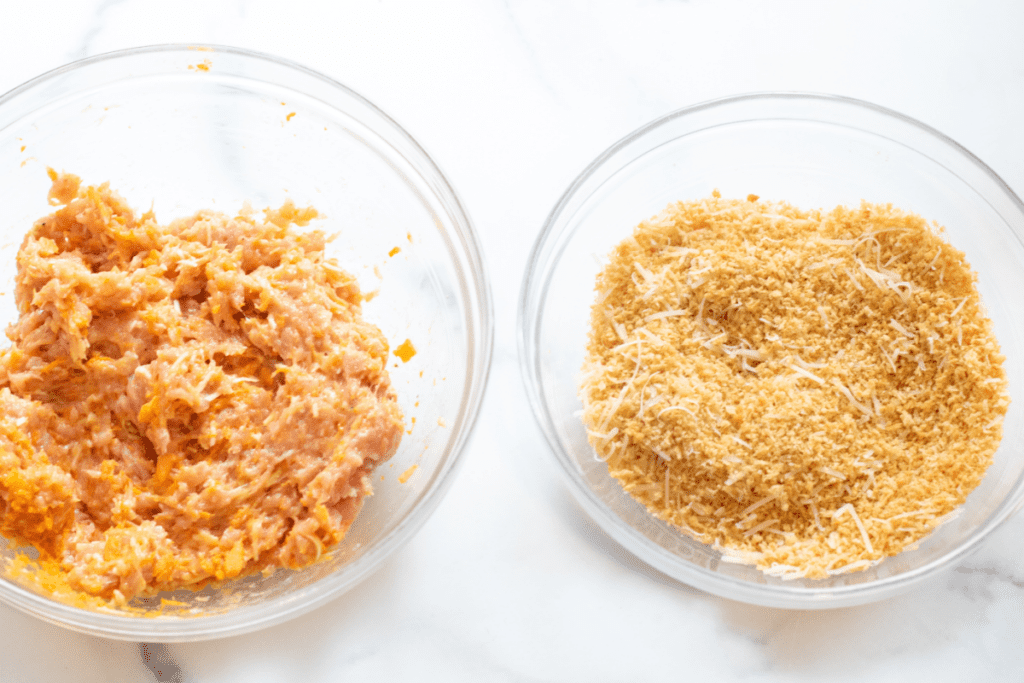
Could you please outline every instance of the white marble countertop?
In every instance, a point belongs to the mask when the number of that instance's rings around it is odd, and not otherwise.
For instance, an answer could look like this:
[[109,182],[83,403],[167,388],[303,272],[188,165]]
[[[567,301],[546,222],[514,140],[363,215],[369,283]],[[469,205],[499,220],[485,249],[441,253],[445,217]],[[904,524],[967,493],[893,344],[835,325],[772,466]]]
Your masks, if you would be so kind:
[[142,646],[78,635],[0,605],[0,679],[3,683],[161,681],[567,681],[684,680],[743,681],[1024,681],[1024,518],[1011,519],[972,556],[915,591],[878,604],[823,612],[797,612],[748,606],[703,594],[638,563],[583,515],[571,499],[528,408],[515,355],[515,309],[525,260],[547,212],[572,179],[607,146],[644,123],[677,108],[724,95],[769,90],[828,92],[868,100],[915,117],[954,138],[988,164],[1020,195],[1024,193],[1024,4],[1014,1],[844,0],[830,3],[784,0],[387,0],[369,1],[51,0],[45,3],[5,2],[0,21],[0,92],[75,59],[128,47],[168,42],[211,43],[250,48],[295,60],[343,82],[391,114],[431,153],[456,187],[476,224],[492,277],[496,338],[489,390],[461,471],[445,500],[416,537],[355,590],[304,616],[262,632],[210,642],[152,647],[145,663]]

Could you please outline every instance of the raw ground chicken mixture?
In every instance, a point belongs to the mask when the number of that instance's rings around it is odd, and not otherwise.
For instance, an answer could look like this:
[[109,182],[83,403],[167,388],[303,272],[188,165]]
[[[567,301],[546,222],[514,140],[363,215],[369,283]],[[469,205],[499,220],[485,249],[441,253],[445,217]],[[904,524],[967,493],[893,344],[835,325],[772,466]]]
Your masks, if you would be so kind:
[[615,249],[598,277],[581,392],[589,440],[615,479],[653,514],[722,551],[725,557],[785,578],[816,577],[862,569],[921,540],[978,485],[998,446],[1009,401],[1002,357],[963,254],[943,241],[923,219],[886,205],[869,204],[822,213],[748,197],[747,201],[721,199],[717,192],[706,200],[678,203],[641,225]]
[[385,368],[389,346],[379,330],[361,319],[361,295],[355,279],[324,256],[325,237],[321,231],[297,231],[317,214],[288,203],[259,220],[247,209],[235,218],[205,211],[162,227],[149,212],[139,217],[106,185],[82,188],[77,176],[52,174],[50,201],[60,209],[35,223],[18,253],[15,292],[20,318],[7,329],[12,346],[0,354],[0,534],[38,548],[42,562],[57,566],[69,588],[122,604],[130,598],[280,567],[298,568],[313,562],[344,536],[370,489],[370,470],[396,452],[402,433],[402,416]]

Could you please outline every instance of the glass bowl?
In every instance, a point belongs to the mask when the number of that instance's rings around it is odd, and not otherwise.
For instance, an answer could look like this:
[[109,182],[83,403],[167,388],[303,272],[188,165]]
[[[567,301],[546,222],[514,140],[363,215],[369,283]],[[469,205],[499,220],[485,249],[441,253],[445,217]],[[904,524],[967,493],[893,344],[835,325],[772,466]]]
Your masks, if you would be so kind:
[[[859,604],[887,597],[914,585],[960,559],[1024,504],[1024,403],[1024,321],[1018,301],[1024,286],[1024,205],[995,173],[957,143],[919,122],[872,104],[834,96],[795,94],[755,94],[719,100],[676,111],[641,128],[608,149],[579,175],[552,210],[533,248],[522,286],[518,312],[520,366],[535,415],[579,505],[612,537],[640,559],[677,580],[723,597],[760,605],[790,608],[825,608]],[[609,252],[642,220],[661,212],[670,202],[708,197],[715,188],[725,197],[742,198],[751,194],[808,209],[859,205],[861,200],[892,204],[946,226],[945,238],[964,252],[979,277],[978,285],[1006,360],[1012,403],[1004,424],[1004,437],[990,470],[956,515],[911,549],[863,570],[818,580],[773,578],[747,565],[724,562],[720,553],[655,518],[625,492],[590,448],[580,417],[582,405],[576,392],[584,356],[595,278]]]
[[[408,429],[397,454],[373,474],[374,492],[344,539],[324,560],[304,569],[243,578],[197,592],[178,591],[147,600],[136,599],[127,611],[95,611],[57,602],[26,584],[0,577],[0,600],[53,623],[100,636],[143,641],[199,640],[255,630],[304,613],[351,588],[412,537],[439,503],[452,480],[479,409],[489,369],[493,323],[488,282],[473,226],[452,186],[419,144],[381,110],[348,88],[316,72],[278,58],[226,47],[168,45],[129,50],[86,59],[46,73],[0,97],[0,181],[5,193],[0,208],[0,262],[7,263],[0,284],[0,323],[16,320],[13,290],[15,253],[33,221],[49,213],[47,167],[74,173],[91,185],[107,181],[139,212],[152,207],[161,223],[208,208],[233,215],[247,201],[256,209],[279,206],[289,197],[299,206],[314,205],[324,218],[311,225],[339,235],[327,249],[358,280],[364,293],[378,292],[364,307],[364,317],[381,328],[393,349],[410,339],[416,354],[407,362],[390,355],[389,368]],[[0,538],[0,566],[19,551]]]

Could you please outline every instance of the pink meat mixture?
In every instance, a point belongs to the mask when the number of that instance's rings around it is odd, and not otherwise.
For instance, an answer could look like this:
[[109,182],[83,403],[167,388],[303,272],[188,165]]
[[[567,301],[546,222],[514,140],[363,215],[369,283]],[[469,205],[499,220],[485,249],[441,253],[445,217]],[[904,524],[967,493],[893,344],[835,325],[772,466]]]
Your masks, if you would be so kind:
[[389,346],[379,329],[361,319],[361,294],[354,278],[324,256],[325,234],[292,228],[306,225],[317,213],[288,203],[259,220],[246,210],[234,218],[206,211],[162,226],[148,213],[138,217],[107,185],[82,188],[77,176],[54,174],[50,197],[57,211],[35,223],[17,257],[16,297],[20,318],[7,329],[12,346],[0,353],[0,534],[38,548],[42,558],[58,562],[71,587],[92,595],[121,600],[279,567],[298,568],[311,563],[342,539],[371,489],[369,472],[397,450],[403,428],[402,416],[385,367]]

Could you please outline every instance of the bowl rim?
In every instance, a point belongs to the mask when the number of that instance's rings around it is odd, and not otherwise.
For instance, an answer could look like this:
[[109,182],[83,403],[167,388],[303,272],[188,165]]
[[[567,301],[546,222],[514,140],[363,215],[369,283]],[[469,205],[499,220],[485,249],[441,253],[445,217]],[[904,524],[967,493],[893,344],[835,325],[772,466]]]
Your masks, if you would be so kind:
[[[249,49],[210,43],[167,43],[120,49],[79,59],[51,69],[0,95],[0,109],[18,98],[65,75],[99,64],[159,53],[229,54],[248,62],[269,63],[278,68],[298,72],[349,98],[375,118],[370,125],[361,112],[356,119],[364,125],[397,138],[405,147],[398,150],[390,139],[384,140],[389,148],[403,157],[418,172],[450,217],[452,230],[445,230],[447,248],[455,261],[458,283],[465,305],[462,319],[466,326],[466,378],[457,415],[450,426],[449,453],[430,484],[389,533],[343,569],[295,591],[258,604],[231,608],[211,615],[156,617],[85,609],[52,600],[0,576],[0,602],[48,622],[83,633],[119,640],[159,642],[187,642],[239,635],[275,625],[309,612],[348,591],[378,569],[390,555],[410,540],[434,512],[462,464],[469,439],[476,427],[490,373],[493,354],[494,326],[493,299],[483,251],[473,223],[458,193],[434,158],[396,120],[359,93],[327,75],[289,59]],[[332,584],[322,585],[332,577],[337,577]],[[336,104],[324,103],[340,111]]]
[[[549,253],[553,239],[562,236],[555,231],[560,217],[579,192],[608,161],[634,143],[675,120],[711,110],[747,103],[772,102],[804,102],[859,109],[904,124],[949,148],[994,183],[1020,215],[1024,215],[1024,204],[1010,186],[976,155],[940,131],[898,111],[863,100],[835,94],[792,91],[761,91],[727,96],[676,109],[645,124],[619,139],[588,164],[564,191],[547,216],[529,254],[521,283],[517,311],[517,349],[521,376],[535,420],[575,500],[603,530],[633,556],[673,579],[718,596],[763,606],[796,609],[820,609],[842,607],[879,600],[905,590],[977,549],[981,542],[1010,517],[1024,508],[1024,487],[1020,482],[980,529],[958,547],[913,570],[861,584],[822,588],[757,584],[725,576],[684,560],[627,526],[579,477],[572,458],[562,448],[542,389],[538,337],[542,312],[544,286],[560,256]],[[679,134],[672,139],[681,139],[707,128],[703,128]],[[616,175],[622,167],[609,171],[604,182]],[[792,116],[789,120],[818,120],[811,117]],[[1024,235],[1010,227],[1019,241],[1024,242]],[[723,123],[739,124],[738,118]]]

